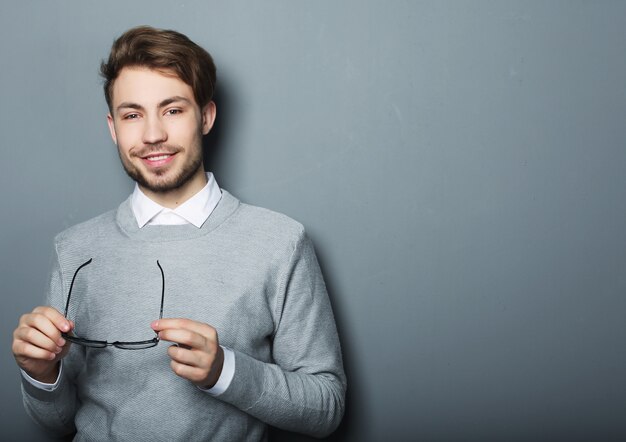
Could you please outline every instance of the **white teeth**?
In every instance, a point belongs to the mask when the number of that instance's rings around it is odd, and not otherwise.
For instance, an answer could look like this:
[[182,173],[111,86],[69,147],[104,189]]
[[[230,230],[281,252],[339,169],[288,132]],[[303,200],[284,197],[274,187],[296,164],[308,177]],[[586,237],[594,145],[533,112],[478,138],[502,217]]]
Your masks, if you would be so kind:
[[163,160],[169,157],[171,155],[162,155],[158,156],[155,156],[147,158],[150,161],[158,161]]

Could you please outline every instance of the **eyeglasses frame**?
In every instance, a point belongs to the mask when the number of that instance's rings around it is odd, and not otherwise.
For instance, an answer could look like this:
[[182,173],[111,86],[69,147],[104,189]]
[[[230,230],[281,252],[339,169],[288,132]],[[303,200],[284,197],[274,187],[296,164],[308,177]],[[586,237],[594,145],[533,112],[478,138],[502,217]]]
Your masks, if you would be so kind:
[[[70,335],[66,333],[62,333],[62,337],[68,341],[91,348],[105,348],[111,346],[121,349],[128,350],[140,350],[154,347],[159,343],[160,339],[155,331],[156,337],[150,340],[138,341],[119,341],[111,342],[99,340],[94,340],[82,338]],[[64,313],[64,317],[67,318],[71,296],[75,280],[80,270],[92,262],[94,258],[90,258],[89,260],[79,266],[76,270],[73,276],[68,294]],[[163,318],[165,279],[164,272],[158,260],[157,265],[160,269],[162,280],[162,286],[161,301],[159,319]]]

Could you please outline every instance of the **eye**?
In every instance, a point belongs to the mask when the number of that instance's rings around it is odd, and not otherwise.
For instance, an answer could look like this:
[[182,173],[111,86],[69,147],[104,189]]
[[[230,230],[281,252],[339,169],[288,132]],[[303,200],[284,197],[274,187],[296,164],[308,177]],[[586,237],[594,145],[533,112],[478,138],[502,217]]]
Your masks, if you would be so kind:
[[139,114],[135,113],[131,113],[123,116],[123,119],[126,120],[131,120],[139,118]]
[[176,115],[182,113],[182,110],[177,108],[172,108],[174,109],[168,109],[166,112],[167,115]]

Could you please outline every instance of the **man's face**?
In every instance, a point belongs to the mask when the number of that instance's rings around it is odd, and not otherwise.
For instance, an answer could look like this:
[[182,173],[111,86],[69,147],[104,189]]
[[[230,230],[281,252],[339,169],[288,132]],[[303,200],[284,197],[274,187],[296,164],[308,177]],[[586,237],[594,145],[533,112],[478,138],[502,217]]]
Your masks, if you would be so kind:
[[117,144],[120,158],[124,168],[129,176],[138,183],[142,190],[155,194],[165,194],[169,192],[184,190],[185,187],[204,179],[202,156],[202,135],[208,133],[212,126],[215,116],[215,104],[211,102],[201,110],[195,100],[191,87],[174,75],[166,75],[162,72],[141,67],[124,67],[112,86],[112,113],[107,116],[109,127],[113,141]]

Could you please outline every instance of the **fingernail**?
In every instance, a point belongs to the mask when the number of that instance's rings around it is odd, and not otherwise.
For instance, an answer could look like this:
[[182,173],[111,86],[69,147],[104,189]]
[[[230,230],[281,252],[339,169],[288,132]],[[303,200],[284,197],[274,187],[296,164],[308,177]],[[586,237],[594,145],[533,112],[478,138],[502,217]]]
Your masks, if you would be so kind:
[[57,345],[61,347],[63,347],[64,346],[66,342],[65,339],[61,338],[59,338],[57,342]]
[[61,347],[57,347],[55,350],[56,355],[57,354],[61,352],[62,350],[62,348]]
[[160,321],[156,320],[151,323],[151,327],[154,328],[158,327],[159,323],[159,322]]
[[69,331],[70,328],[68,323],[63,323],[61,326],[62,331],[66,332]]

